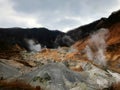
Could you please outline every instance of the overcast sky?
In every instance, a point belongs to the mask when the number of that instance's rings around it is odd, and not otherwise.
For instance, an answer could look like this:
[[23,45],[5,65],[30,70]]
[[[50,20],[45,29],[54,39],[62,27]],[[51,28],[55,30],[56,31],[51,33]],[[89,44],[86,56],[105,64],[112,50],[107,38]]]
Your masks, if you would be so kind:
[[95,20],[99,19],[102,17],[108,17],[111,13],[112,12],[117,10],[120,9],[120,0],[0,0],[0,27],[25,27],[23,28],[29,27],[27,28],[36,27],[45,27],[49,29],[55,30],[55,29],[63,31],[66,31],[77,27],[91,22]]

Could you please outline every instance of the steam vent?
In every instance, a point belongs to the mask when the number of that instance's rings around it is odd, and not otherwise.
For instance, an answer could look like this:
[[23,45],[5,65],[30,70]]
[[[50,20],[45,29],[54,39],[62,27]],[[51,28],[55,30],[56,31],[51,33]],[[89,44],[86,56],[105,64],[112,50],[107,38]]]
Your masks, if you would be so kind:
[[60,30],[50,30],[46,28],[17,28],[19,27],[11,28],[0,28],[0,90],[120,90],[120,10],[111,13],[108,17],[105,17],[85,25],[72,29],[67,32],[63,32]]

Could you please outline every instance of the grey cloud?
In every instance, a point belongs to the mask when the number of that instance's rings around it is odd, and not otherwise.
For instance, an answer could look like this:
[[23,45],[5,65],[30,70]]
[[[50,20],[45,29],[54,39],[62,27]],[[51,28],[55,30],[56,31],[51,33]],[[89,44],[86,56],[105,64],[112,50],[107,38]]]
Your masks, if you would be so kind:
[[81,21],[71,18],[65,18],[65,16],[63,17],[53,17],[55,18],[48,17],[40,19],[39,20],[38,22],[40,22],[44,24],[42,25],[51,29],[55,28],[53,29],[59,29],[63,31],[65,28],[70,28],[77,27],[75,26],[79,24],[80,26],[81,22]]
[[25,12],[28,13],[36,12],[40,12],[43,11],[41,12],[56,11],[58,8],[58,10],[63,9],[64,9],[68,1],[61,0],[57,1],[59,0],[51,0],[53,1],[49,0],[33,0],[35,1],[31,0],[13,0],[15,4],[14,8],[19,11]]
[[64,29],[66,27],[72,27],[77,26],[75,25],[81,22],[75,20],[69,19],[63,19],[65,18],[62,19],[59,21],[55,23],[53,23],[54,25],[54,27],[58,27],[62,29]]
[[33,0],[35,1],[31,0],[13,0],[15,4],[14,9],[19,12],[27,13],[28,14],[37,14],[39,21],[46,20],[44,21],[48,22],[46,21],[51,22],[51,20],[55,22],[56,18],[61,18],[61,19],[65,16],[72,16],[85,18],[86,17],[95,18],[99,19],[97,18],[103,17],[100,15],[107,14],[108,9],[109,9],[114,6],[117,5],[118,1],[116,0]]
[[93,14],[100,11],[104,11],[117,4],[119,2],[116,0],[33,0],[35,1],[31,0],[13,0],[15,4],[14,9],[15,7],[16,11],[20,11],[26,13],[32,13],[36,12],[47,14],[49,15],[51,13],[55,14],[57,11],[61,13],[57,13],[59,14],[66,15],[81,15],[79,16],[83,15],[82,16],[86,15]]
[[[33,21],[35,17],[35,24],[40,24],[45,27],[52,29],[59,29],[61,30],[65,28],[71,28],[75,26],[80,26],[80,25],[85,23],[85,22],[95,20],[101,18],[103,16],[107,16],[108,14],[108,10],[113,7],[118,6],[118,0],[8,0],[11,1],[13,4],[13,6],[12,6],[14,10],[17,14],[17,15],[22,14],[26,15],[27,18],[27,15],[31,17]],[[72,17],[82,18],[81,20],[79,19],[73,19]],[[69,19],[66,19],[65,16],[69,17]],[[17,21],[15,22],[19,24],[19,21],[15,20]],[[29,21],[32,21],[28,19],[26,19]],[[7,11],[8,10],[4,11],[7,12]],[[91,22],[87,22],[89,23]],[[22,16],[21,17],[22,19]]]

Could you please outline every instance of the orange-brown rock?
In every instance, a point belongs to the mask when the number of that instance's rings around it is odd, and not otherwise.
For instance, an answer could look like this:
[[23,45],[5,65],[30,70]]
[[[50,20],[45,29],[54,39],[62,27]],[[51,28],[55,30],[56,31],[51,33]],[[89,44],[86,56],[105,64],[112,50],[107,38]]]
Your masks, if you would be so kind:
[[9,82],[0,80],[0,89],[3,90],[42,90],[40,86],[33,87],[30,85],[22,81],[13,81]]

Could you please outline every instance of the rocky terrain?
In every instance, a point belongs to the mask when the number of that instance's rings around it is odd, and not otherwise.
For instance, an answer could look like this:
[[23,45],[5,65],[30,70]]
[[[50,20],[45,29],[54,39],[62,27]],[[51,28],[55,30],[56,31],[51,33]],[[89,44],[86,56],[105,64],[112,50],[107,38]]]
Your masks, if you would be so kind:
[[116,11],[111,14],[108,18],[102,18],[98,20],[87,25],[81,26],[75,29],[69,31],[65,33],[58,31],[51,31],[47,29],[43,28],[24,29],[20,28],[1,28],[0,31],[0,90],[119,90],[120,88],[120,52],[120,11]]

